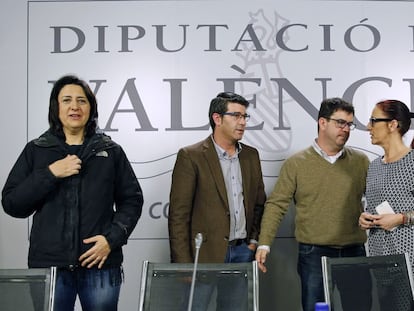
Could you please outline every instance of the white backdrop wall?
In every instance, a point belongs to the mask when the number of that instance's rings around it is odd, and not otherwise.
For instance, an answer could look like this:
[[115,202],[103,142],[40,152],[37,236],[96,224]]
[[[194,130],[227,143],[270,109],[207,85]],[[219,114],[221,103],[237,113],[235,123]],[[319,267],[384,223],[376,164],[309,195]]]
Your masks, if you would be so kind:
[[[124,250],[126,279],[121,293],[120,310],[137,310],[141,264],[143,260],[169,262],[167,225],[168,198],[172,168],[178,148],[204,138],[211,132],[208,126],[208,107],[210,99],[223,90],[241,93],[252,102],[249,112],[252,116],[243,141],[259,148],[267,193],[271,191],[276,180],[280,166],[289,155],[309,145],[316,135],[316,121],[318,106],[324,97],[341,96],[355,104],[358,128],[352,132],[349,145],[365,151],[372,159],[382,152],[379,148],[371,146],[365,125],[376,102],[385,98],[395,98],[406,102],[413,111],[414,73],[412,69],[414,45],[413,1],[301,1],[297,0],[215,1],[43,1],[4,0],[0,4],[1,123],[2,151],[0,170],[0,185],[4,184],[8,172],[27,141],[36,137],[47,129],[48,99],[52,82],[67,73],[73,73],[88,81],[97,94],[100,127],[124,147],[143,189],[145,201],[143,215]],[[296,275],[296,245],[293,234],[293,208],[287,216],[272,247],[270,271],[261,277],[261,310],[300,310],[298,279]],[[30,221],[11,218],[0,211],[0,268],[26,267]],[[406,138],[408,144],[412,137],[411,130]]]

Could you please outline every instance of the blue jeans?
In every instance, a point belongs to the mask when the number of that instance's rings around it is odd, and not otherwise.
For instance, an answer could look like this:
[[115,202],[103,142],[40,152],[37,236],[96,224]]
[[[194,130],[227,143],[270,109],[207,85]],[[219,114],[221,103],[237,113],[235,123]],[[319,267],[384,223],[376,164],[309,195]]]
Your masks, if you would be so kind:
[[[341,248],[336,248],[299,243],[298,272],[301,280],[302,296],[302,305],[303,311],[314,311],[315,303],[325,301],[324,293],[321,258],[322,256],[333,257],[351,257],[366,256],[365,248],[364,245],[357,245]],[[361,292],[361,310],[370,310],[371,304],[371,300],[363,297],[371,297],[371,287],[367,287],[366,291]],[[354,306],[348,306],[347,304],[359,298],[355,297],[346,297],[347,290],[344,289],[340,291],[341,293],[341,300],[343,303],[343,310],[357,311]],[[370,277],[362,273],[354,275],[355,283],[365,280]]]
[[[216,310],[219,311],[243,311],[248,309],[247,283],[247,279],[243,278],[239,275],[221,275],[214,273],[216,275],[204,278],[197,277],[195,285],[194,296],[192,308],[193,311],[206,311],[215,289],[217,289]],[[241,245],[235,246],[228,246],[225,263],[232,263],[251,262],[253,259],[254,253],[248,248],[246,243],[242,243]]]
[[55,311],[73,311],[77,295],[79,298],[83,311],[116,311],[118,302],[123,275],[122,268],[118,267],[116,268],[96,269],[78,268],[71,270],[58,268],[56,280],[54,308]]

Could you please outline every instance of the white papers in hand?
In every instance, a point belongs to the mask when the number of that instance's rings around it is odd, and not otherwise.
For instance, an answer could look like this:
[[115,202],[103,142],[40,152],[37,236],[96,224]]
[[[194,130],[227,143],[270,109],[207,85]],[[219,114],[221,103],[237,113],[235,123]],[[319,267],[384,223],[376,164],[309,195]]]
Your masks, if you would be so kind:
[[[379,215],[388,214],[395,214],[394,210],[393,210],[388,201],[384,201],[376,207],[376,210]],[[393,231],[396,227],[394,227],[389,231]]]

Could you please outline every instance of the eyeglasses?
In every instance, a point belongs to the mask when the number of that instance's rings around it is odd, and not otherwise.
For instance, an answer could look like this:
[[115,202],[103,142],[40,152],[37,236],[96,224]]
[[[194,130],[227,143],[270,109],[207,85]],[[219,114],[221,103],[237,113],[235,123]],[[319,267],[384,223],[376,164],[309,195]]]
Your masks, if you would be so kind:
[[339,128],[344,129],[347,125],[351,131],[352,130],[356,128],[356,124],[355,124],[352,122],[347,122],[346,120],[340,119],[336,119],[327,117],[326,119],[330,120],[335,121],[335,124],[337,128]]
[[250,115],[248,114],[243,114],[239,112],[224,112],[226,113],[221,113],[221,115],[225,115],[232,116],[235,120],[239,121],[238,120],[244,119],[246,122],[250,119]]
[[371,117],[369,120],[371,126],[374,126],[375,123],[380,122],[388,122],[394,120],[390,118],[379,118]]

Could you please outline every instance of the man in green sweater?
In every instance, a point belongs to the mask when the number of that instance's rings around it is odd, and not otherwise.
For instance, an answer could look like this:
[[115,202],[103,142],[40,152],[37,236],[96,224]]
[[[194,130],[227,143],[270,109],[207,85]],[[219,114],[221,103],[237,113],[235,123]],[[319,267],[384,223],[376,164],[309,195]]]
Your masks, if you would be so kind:
[[[318,116],[318,135],[312,146],[288,158],[282,166],[277,183],[266,203],[261,225],[261,230],[256,258],[260,270],[266,272],[265,262],[279,225],[293,199],[296,207],[295,232],[296,239],[299,243],[298,273],[301,279],[302,295],[302,306],[304,311],[313,311],[316,302],[325,300],[324,295],[321,261],[321,256],[336,257],[343,257],[366,256],[365,249],[366,233],[358,228],[358,218],[363,209],[362,200],[365,190],[366,175],[369,161],[366,155],[345,146],[351,131],[355,128],[354,119],[354,106],[339,98],[332,98],[322,101]],[[371,310],[365,306],[362,310]],[[346,303],[349,299],[343,297]]]

